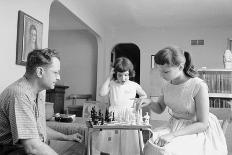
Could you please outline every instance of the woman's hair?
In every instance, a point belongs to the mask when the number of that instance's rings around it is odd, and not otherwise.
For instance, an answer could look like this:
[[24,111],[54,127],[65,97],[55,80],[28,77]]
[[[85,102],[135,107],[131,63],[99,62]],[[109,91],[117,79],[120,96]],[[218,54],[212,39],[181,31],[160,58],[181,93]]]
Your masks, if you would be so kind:
[[26,73],[29,74],[33,74],[35,71],[37,67],[43,66],[47,67],[48,66],[52,63],[52,58],[55,57],[59,59],[60,59],[59,55],[58,54],[55,50],[52,50],[47,48],[45,49],[36,49],[29,53],[27,58],[26,69]]
[[195,69],[193,64],[192,63],[190,54],[188,52],[184,51],[180,48],[175,46],[168,46],[161,50],[156,53],[154,59],[156,64],[161,65],[167,64],[168,65],[175,66],[179,66],[180,64],[184,64],[184,68],[183,70],[186,76],[191,77],[193,77],[197,76],[197,72]]
[[131,78],[135,77],[135,73],[133,64],[132,63],[128,58],[124,57],[120,57],[116,59],[113,67],[114,69],[113,79],[116,80],[117,78],[117,72],[124,72],[129,71],[129,77]]

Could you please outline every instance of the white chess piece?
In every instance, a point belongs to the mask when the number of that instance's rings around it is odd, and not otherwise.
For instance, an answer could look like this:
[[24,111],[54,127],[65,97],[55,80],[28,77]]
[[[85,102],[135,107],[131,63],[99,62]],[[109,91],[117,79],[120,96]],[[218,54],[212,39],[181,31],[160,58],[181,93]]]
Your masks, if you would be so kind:
[[149,123],[150,117],[148,114],[148,112],[146,112],[146,115],[144,117],[145,121],[144,119],[144,124],[147,125],[151,124]]

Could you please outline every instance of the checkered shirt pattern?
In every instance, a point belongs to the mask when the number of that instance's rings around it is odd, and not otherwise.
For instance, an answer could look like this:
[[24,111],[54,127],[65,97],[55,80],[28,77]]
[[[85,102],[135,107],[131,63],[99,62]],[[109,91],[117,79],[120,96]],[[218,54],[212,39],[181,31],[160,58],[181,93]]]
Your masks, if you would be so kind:
[[[45,113],[43,109],[40,114],[38,103],[36,103],[36,94],[33,93],[32,88],[24,76],[22,78],[12,84],[3,91],[0,96],[0,144],[17,144],[18,140],[21,139],[40,138],[42,141],[46,139],[46,130],[44,125],[45,120],[44,117]],[[37,101],[41,102],[39,98]]]

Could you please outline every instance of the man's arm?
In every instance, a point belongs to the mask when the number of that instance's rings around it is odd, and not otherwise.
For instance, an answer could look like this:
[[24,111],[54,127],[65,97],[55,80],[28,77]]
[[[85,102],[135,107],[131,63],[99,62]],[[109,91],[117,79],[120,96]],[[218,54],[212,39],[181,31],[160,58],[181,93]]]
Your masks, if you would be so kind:
[[69,141],[73,141],[82,142],[83,138],[83,136],[78,133],[77,133],[70,135],[66,135],[57,131],[54,130],[47,126],[46,128],[48,139],[57,140]]
[[38,155],[58,155],[54,150],[45,143],[41,142],[40,139],[24,139],[20,140],[20,141],[24,147],[27,154]]

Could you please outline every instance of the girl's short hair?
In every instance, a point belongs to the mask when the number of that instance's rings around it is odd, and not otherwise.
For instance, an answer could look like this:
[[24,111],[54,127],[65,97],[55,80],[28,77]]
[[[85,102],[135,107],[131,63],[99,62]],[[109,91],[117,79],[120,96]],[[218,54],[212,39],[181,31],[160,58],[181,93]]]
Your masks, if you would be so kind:
[[128,58],[124,57],[120,57],[116,59],[113,68],[114,66],[114,70],[113,79],[116,80],[117,78],[117,72],[124,72],[129,71],[129,77],[131,78],[135,77],[135,73],[133,64],[132,63]]
[[162,49],[156,53],[154,59],[156,64],[161,65],[168,64],[166,65],[175,66],[179,66],[180,64],[184,64],[184,68],[183,70],[187,77],[193,77],[197,76],[197,72],[195,69],[193,63],[192,65],[191,57],[189,53],[176,46],[169,46]]

